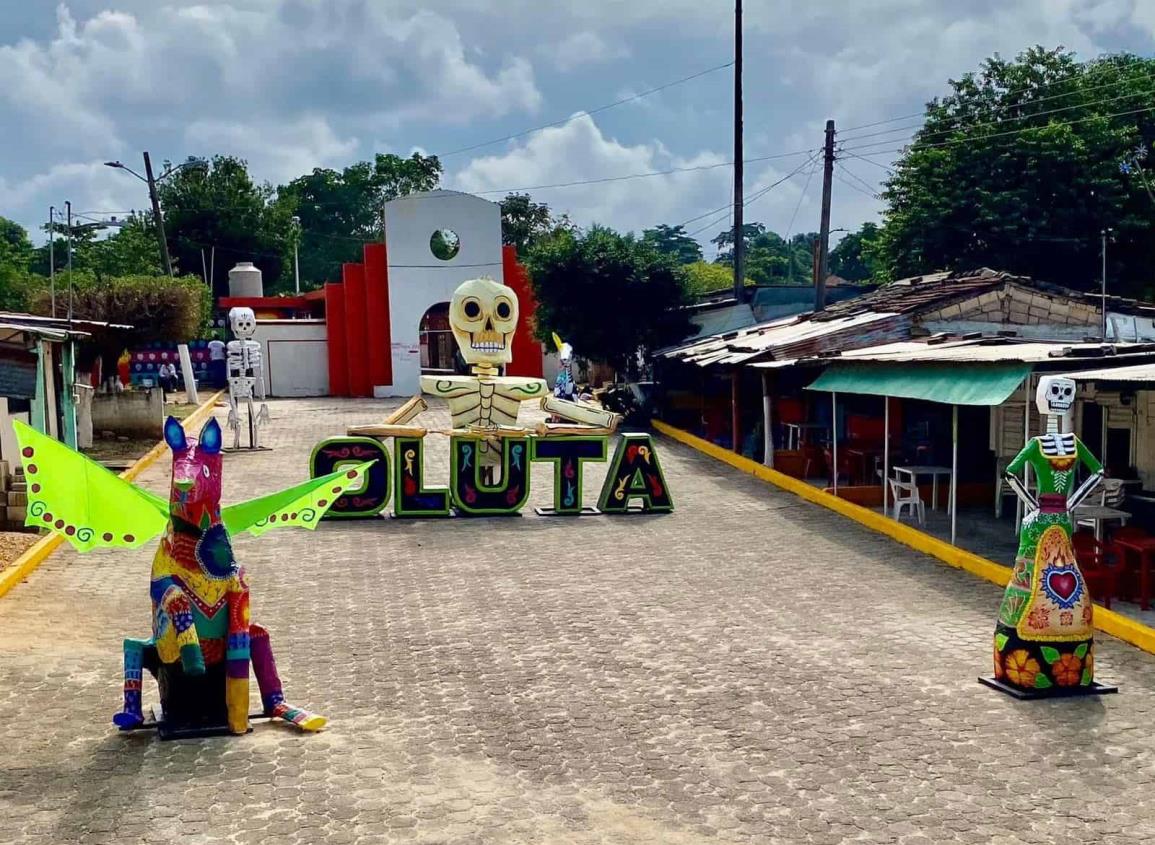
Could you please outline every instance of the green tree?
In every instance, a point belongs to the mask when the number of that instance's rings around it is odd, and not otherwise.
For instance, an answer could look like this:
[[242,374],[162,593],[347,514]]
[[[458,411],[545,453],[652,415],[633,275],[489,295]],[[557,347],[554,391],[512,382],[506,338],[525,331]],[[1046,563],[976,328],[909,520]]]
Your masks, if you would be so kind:
[[715,292],[732,290],[733,284],[733,269],[729,266],[701,261],[683,265],[682,270],[685,276],[687,290],[691,295],[698,296]]
[[[715,259],[716,263],[725,264],[733,264],[734,233],[733,226],[722,231],[710,241],[719,249]],[[766,232],[766,228],[762,223],[744,223],[742,229],[743,241],[748,253],[752,240]]]
[[279,204],[273,202],[274,193],[271,187],[255,183],[249,174],[246,162],[235,157],[218,155],[213,157],[208,167],[179,169],[158,187],[170,250],[176,272],[189,274],[202,272],[202,250],[207,258],[215,247],[212,288],[216,296],[227,294],[227,271],[238,261],[252,261],[262,270],[268,288],[280,277],[290,233],[290,214]]
[[866,222],[858,231],[847,233],[831,251],[829,264],[831,273],[849,281],[864,281],[877,278],[879,273],[875,256],[872,251],[877,248],[879,228],[875,223]]
[[[196,338],[207,328],[212,302],[208,289],[200,278],[193,276],[146,276],[98,277],[90,271],[74,271],[72,277],[72,307],[75,318],[132,326],[128,329],[116,328],[92,329],[92,342],[104,360],[105,372],[114,372],[117,358],[123,350],[162,340],[182,342]],[[52,312],[49,291],[39,286],[28,297],[31,312],[48,316]],[[67,308],[65,287],[57,290],[57,315]],[[58,283],[65,284],[65,277],[58,275]]]
[[928,104],[926,122],[899,162],[883,194],[887,207],[876,249],[881,271],[894,278],[942,269],[988,266],[1080,288],[1090,288],[1098,277],[1099,233],[1105,226],[1115,229],[1116,242],[1110,250],[1109,274],[1117,281],[1112,291],[1136,293],[1148,281],[1155,258],[1155,206],[1133,164],[1145,157],[1155,141],[1155,60],[1122,54],[1080,64],[1071,52],[1035,47],[1009,62],[997,56],[987,60],[979,71],[950,82],[951,93]]
[[585,357],[613,365],[620,373],[636,373],[636,357],[675,342],[690,333],[690,323],[681,307],[689,303],[685,277],[673,260],[630,235],[623,235],[596,225],[585,233],[565,232],[539,242],[528,252],[527,263],[538,303],[535,328],[538,338],[547,343],[554,331],[567,340]]
[[574,226],[567,215],[555,216],[546,204],[534,202],[529,194],[510,193],[501,201],[501,208],[503,243],[515,247],[519,255],[524,255],[537,241],[564,231],[572,231]]
[[5,267],[17,270],[27,270],[31,261],[33,250],[32,244],[25,229],[17,223],[4,217],[0,217],[0,267]]
[[661,253],[673,257],[677,263],[687,265],[702,261],[703,255],[701,247],[697,240],[689,236],[682,225],[672,226],[661,224],[657,226],[643,231],[642,240]]
[[[341,170],[319,168],[278,188],[276,204],[280,218],[287,220],[296,215],[300,220],[299,262],[303,287],[314,287],[328,280],[339,280],[342,263],[360,261],[364,242],[383,240],[382,207],[389,200],[412,193],[433,190],[438,186],[442,172],[442,165],[437,157],[415,153],[406,159],[392,154],[377,154],[372,162],[359,162]],[[292,285],[292,267],[289,263],[283,284]],[[286,242],[287,254],[291,256],[291,237]]]

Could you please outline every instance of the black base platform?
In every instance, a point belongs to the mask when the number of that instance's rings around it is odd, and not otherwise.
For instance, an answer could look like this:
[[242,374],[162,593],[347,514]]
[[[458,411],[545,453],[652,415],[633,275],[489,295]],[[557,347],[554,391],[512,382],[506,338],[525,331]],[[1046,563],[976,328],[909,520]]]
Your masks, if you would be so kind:
[[535,513],[540,516],[557,516],[566,517],[597,516],[603,514],[598,508],[589,506],[583,506],[579,512],[571,511],[560,511],[552,507],[535,507]]
[[984,685],[1008,695],[1018,700],[1035,700],[1059,698],[1070,698],[1111,694],[1118,693],[1118,686],[1109,685],[1093,682],[1088,686],[1057,687],[1035,690],[1025,690],[1006,683],[997,679],[993,676],[979,676],[978,681]]

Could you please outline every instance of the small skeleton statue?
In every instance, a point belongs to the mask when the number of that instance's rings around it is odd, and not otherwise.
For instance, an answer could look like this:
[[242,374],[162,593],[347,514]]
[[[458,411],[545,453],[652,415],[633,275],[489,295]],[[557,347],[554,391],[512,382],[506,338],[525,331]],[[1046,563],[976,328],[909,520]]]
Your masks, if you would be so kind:
[[[227,376],[230,408],[228,423],[234,434],[233,448],[239,450],[241,442],[241,426],[240,403],[245,402],[247,407],[250,450],[259,448],[258,427],[269,419],[267,406],[264,402],[265,396],[260,344],[252,339],[256,329],[256,319],[252,308],[236,307],[229,311],[229,324],[236,338],[227,344]],[[259,410],[254,411],[254,399],[261,402]]]
[[568,343],[563,341],[555,332],[552,337],[558,351],[559,361],[559,369],[555,380],[554,391],[554,398],[569,401],[574,401],[578,399],[576,383],[573,376],[573,347]]
[[[514,290],[490,278],[467,280],[457,288],[451,301],[449,316],[452,331],[462,356],[471,367],[472,375],[445,376],[433,375],[421,377],[422,392],[447,399],[454,429],[466,429],[482,434],[500,429],[515,431],[521,402],[546,396],[547,385],[541,378],[502,376],[499,369],[511,362],[513,338],[518,319],[518,300]],[[479,464],[492,481],[494,469],[500,462],[500,444],[492,437],[482,441],[479,450]]]
[[[1073,433],[1062,433],[1070,426],[1076,386],[1071,379],[1048,375],[1040,379],[1036,399],[1038,410],[1047,417],[1047,432],[1032,439],[1007,467],[1004,479],[1024,503],[1025,511],[1014,568],[1000,607],[994,639],[994,685],[1019,697],[1104,691],[1093,683],[1093,604],[1072,546],[1072,513],[1104,477],[1101,464]],[[1037,496],[1032,494],[1016,474],[1029,465],[1037,482]],[[1075,490],[1076,470],[1081,463],[1090,474]]]

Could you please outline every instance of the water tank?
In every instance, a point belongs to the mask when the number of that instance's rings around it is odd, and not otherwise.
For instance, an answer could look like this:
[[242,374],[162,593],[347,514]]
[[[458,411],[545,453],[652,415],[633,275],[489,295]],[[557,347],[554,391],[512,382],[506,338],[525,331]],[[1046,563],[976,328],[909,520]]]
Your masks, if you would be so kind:
[[229,271],[229,297],[263,297],[263,283],[261,271],[251,262],[241,262]]

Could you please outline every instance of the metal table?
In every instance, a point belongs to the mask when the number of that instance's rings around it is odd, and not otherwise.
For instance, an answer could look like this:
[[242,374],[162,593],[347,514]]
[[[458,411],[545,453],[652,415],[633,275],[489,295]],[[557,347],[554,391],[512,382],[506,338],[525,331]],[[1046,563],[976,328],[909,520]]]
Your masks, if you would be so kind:
[[[949,480],[952,475],[951,467],[921,465],[892,467],[896,476],[901,473],[910,476],[911,481],[916,483],[919,476],[931,475],[932,479],[932,510],[937,510],[938,490],[938,476],[945,475]],[[949,502],[947,512],[950,513]]]

